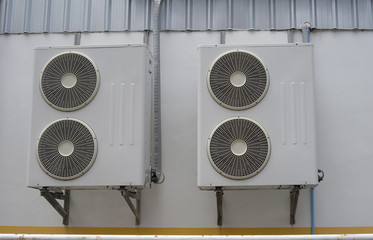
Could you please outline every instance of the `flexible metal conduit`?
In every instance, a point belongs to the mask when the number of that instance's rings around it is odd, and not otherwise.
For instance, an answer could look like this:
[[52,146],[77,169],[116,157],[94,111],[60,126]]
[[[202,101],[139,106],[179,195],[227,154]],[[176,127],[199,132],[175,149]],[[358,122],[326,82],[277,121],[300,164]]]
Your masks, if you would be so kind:
[[261,236],[244,236],[240,235],[228,236],[201,236],[191,235],[165,236],[159,235],[155,236],[151,235],[45,235],[23,234],[0,234],[0,240],[20,240],[18,239],[27,240],[78,240],[82,239],[87,240],[93,240],[97,239],[104,240],[369,240],[373,239],[373,234],[362,234],[340,235],[277,235],[269,236],[265,235]]
[[153,152],[153,166],[151,166],[155,169],[157,178],[156,183],[159,183],[161,177],[162,171],[162,163],[161,165],[162,157],[161,152],[162,148],[161,143],[161,94],[160,69],[160,20],[159,22],[161,0],[155,0],[153,8],[153,17],[152,21],[153,27],[153,62],[154,66],[153,73],[154,80],[153,81]]

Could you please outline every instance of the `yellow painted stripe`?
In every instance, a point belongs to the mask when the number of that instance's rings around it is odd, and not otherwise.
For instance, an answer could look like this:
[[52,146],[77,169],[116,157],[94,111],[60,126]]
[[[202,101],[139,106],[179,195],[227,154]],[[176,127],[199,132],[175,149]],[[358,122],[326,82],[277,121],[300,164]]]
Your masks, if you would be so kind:
[[320,228],[316,228],[315,230],[317,234],[369,234],[373,233],[373,227],[318,227]]
[[[35,227],[13,226],[0,226],[0,233],[27,234],[76,234],[91,235],[89,234],[98,235],[284,235],[307,234],[311,234],[311,228],[140,228],[120,228],[98,227]],[[373,233],[373,227],[320,227],[315,229],[317,234],[352,234]]]

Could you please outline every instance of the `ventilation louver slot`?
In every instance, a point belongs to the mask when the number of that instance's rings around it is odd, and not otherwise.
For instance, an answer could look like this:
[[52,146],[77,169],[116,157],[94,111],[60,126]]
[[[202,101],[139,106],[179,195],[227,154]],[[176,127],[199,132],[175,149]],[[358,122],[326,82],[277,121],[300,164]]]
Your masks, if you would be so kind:
[[98,69],[92,60],[88,57],[80,53],[72,52],[66,52],[56,56],[49,61],[44,68],[41,74],[40,89],[44,100],[51,106],[61,111],[74,111],[84,107],[94,98],[98,90],[99,84],[99,74]]
[[269,75],[267,70],[262,61],[257,57],[251,53],[245,51],[235,50],[224,54],[215,61],[210,68],[208,73],[207,82],[209,92],[216,102],[226,108],[233,110],[242,110],[250,108],[254,106],[262,100],[266,93],[269,85]]
[[77,119],[68,118],[64,118],[51,123],[42,132],[37,143],[37,158],[40,166],[50,176],[60,180],[70,180],[81,176],[88,171],[94,162],[97,154],[97,140],[93,131],[87,124]]
[[234,117],[221,122],[213,131],[210,136],[208,142],[208,156],[211,163],[215,170],[227,178],[236,179],[246,179],[257,175],[266,165],[269,159],[270,151],[270,142],[269,137],[264,128],[262,127],[256,122],[250,119],[242,117]]

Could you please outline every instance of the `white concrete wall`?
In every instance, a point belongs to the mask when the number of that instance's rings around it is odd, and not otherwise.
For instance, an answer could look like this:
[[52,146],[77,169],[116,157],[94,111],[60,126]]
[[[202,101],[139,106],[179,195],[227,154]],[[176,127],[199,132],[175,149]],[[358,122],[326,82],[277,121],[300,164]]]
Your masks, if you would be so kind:
[[[325,171],[325,180],[315,189],[316,227],[336,227],[373,226],[372,214],[373,210],[371,184],[373,168],[373,111],[373,66],[373,32],[335,31],[316,31],[311,33],[311,42],[314,43],[316,87],[316,110],[319,158],[319,167]],[[142,197],[142,227],[216,228],[216,202],[214,192],[199,191],[196,184],[197,175],[197,46],[201,44],[219,44],[220,36],[218,32],[161,32],[163,168],[167,180],[161,185],[153,185],[152,189],[144,191]],[[33,63],[33,47],[39,45],[73,45],[74,34],[31,34],[27,35],[0,35],[0,222],[0,226],[62,226],[61,219],[55,210],[40,196],[38,191],[26,188],[28,133],[29,129]],[[289,190],[260,190],[254,191],[225,191],[223,227],[289,227]],[[70,227],[134,227],[134,217],[118,191],[72,191],[70,215]],[[227,32],[226,44],[261,43],[287,43],[287,32],[275,32],[265,31],[243,32]],[[82,34],[81,44],[143,43],[143,33],[108,33]],[[302,190],[299,200],[295,227],[310,227],[310,190]],[[301,34],[295,34],[295,41],[301,41]]]

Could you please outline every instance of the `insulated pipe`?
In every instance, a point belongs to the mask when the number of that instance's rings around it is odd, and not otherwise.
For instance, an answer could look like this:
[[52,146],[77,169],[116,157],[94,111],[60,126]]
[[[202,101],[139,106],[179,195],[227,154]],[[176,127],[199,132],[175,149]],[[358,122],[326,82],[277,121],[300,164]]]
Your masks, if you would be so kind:
[[161,101],[160,62],[160,20],[159,22],[161,0],[154,0],[152,25],[153,23],[153,63],[154,67],[153,72],[153,127],[153,141],[152,158],[153,164],[152,181],[156,183],[161,183],[162,167],[161,161],[162,161],[161,130]]
[[312,186],[311,191],[311,233],[314,234],[315,234],[315,223],[314,208],[314,189]]
[[17,234],[16,234],[0,234],[0,240],[17,240],[21,239],[26,240],[34,240],[32,239],[44,240],[94,240],[98,239],[103,240],[171,240],[369,240],[373,239],[373,234],[362,234],[340,235],[267,235],[259,235],[255,236],[251,235],[250,236],[244,235],[224,235],[226,236],[218,235],[214,236],[202,235],[154,235],[58,235],[54,234],[50,235]]
[[307,22],[304,22],[301,26],[302,33],[303,37],[303,42],[306,43],[310,42],[310,35],[311,23],[306,21]]
[[[306,21],[301,26],[302,34],[304,43],[309,43],[310,41],[310,35],[311,23]],[[311,196],[311,233],[314,234],[315,234],[315,223],[314,204],[314,189],[313,186],[310,190]]]

